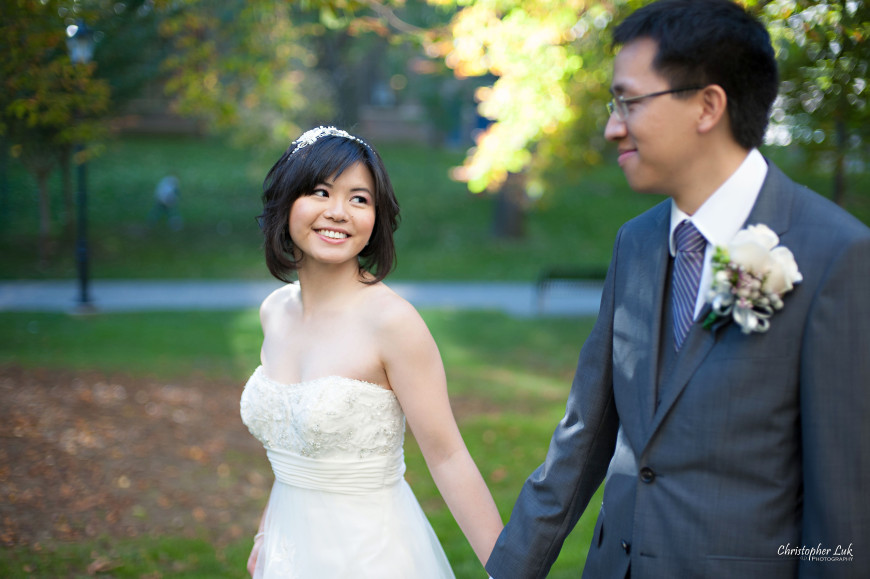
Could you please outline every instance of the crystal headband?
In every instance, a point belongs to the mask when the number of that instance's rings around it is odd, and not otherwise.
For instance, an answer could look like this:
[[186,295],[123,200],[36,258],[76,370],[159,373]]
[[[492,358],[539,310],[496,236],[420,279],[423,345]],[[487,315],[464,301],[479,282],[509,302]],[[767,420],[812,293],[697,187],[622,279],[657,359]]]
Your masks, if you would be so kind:
[[297,146],[291,151],[291,155],[295,153],[299,150],[314,143],[323,136],[333,136],[340,137],[358,142],[371,150],[370,146],[362,140],[348,133],[333,126],[325,127],[321,126],[309,130],[302,134],[299,138],[294,141]]

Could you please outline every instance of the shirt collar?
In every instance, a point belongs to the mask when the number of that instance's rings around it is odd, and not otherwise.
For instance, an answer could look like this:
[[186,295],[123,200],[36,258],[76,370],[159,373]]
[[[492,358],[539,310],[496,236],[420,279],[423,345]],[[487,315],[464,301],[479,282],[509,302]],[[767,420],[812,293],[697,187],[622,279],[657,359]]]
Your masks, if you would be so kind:
[[674,230],[684,220],[689,219],[705,238],[710,246],[727,245],[744,224],[754,205],[768,170],[767,164],[760,152],[753,148],[738,168],[702,205],[692,216],[682,212],[672,200],[671,205],[669,248],[671,255],[675,256]]

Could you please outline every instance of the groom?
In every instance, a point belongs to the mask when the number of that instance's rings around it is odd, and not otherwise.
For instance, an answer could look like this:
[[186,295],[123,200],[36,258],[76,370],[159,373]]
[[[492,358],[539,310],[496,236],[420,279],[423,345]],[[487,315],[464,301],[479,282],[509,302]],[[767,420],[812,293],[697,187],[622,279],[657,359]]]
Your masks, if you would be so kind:
[[[669,199],[622,226],[617,236],[596,326],[583,347],[564,417],[555,430],[545,462],[530,476],[486,566],[495,579],[546,577],[564,542],[603,480],[604,493],[584,571],[584,578],[719,578],[870,577],[870,229],[832,203],[792,181],[758,152],[779,82],[768,32],[738,5],[726,0],[660,0],[635,12],[616,28],[614,42],[622,47],[614,62],[611,113],[604,135],[617,146],[620,166],[636,192],[668,195]],[[802,277],[769,319],[769,331],[743,333],[742,324],[728,318],[706,329],[713,248],[727,245],[741,228],[757,224],[767,225],[792,253]]]

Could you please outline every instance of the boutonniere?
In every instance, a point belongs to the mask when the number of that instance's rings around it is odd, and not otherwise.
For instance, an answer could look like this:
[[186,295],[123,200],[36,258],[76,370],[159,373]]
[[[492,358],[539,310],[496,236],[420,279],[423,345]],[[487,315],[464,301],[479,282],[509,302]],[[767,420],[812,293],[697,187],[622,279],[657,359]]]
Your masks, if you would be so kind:
[[711,304],[712,310],[704,322],[704,327],[709,329],[733,319],[741,328],[743,333],[766,332],[770,325],[770,318],[774,312],[783,308],[782,297],[803,279],[791,251],[783,246],[779,246],[779,237],[766,225],[758,224],[739,231],[727,247],[716,246],[712,260],[713,279],[707,302]]

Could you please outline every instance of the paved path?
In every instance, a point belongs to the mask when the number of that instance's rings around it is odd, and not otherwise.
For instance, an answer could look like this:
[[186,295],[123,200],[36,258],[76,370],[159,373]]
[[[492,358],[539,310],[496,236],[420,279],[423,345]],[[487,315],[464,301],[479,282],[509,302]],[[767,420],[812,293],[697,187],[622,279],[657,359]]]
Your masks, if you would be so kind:
[[[544,296],[537,296],[534,283],[492,282],[397,282],[388,285],[420,309],[433,308],[497,310],[516,316],[554,315],[559,316],[597,315],[602,287],[601,282],[583,282],[550,289]],[[90,297],[98,312],[110,312],[188,310],[224,310],[256,308],[269,293],[281,285],[278,281],[211,280],[207,281],[172,280],[93,280],[90,287]],[[76,280],[33,281],[0,281],[0,311],[73,312],[77,307],[78,289]]]

